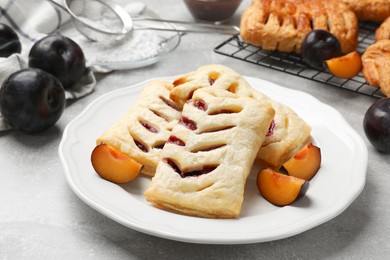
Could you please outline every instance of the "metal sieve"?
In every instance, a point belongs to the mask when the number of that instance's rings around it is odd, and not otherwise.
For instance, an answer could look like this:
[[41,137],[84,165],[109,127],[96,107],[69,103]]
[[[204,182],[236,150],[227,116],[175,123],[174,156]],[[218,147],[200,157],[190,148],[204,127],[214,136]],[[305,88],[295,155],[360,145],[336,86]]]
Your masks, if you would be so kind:
[[72,21],[77,30],[89,39],[93,41],[101,41],[106,40],[109,38],[116,38],[124,35],[130,32],[133,27],[133,23],[129,14],[119,5],[114,2],[105,0],[64,0],[65,7],[72,18]]

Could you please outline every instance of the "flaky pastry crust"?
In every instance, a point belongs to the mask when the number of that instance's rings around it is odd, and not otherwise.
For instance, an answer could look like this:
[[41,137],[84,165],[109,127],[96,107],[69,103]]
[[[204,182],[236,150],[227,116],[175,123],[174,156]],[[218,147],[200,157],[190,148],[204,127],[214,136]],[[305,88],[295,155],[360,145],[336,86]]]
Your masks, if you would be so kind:
[[383,40],[386,39],[390,39],[390,17],[389,17],[379,26],[375,33],[376,42],[377,41]]
[[97,139],[96,143],[99,144],[103,142],[114,147],[123,153],[128,155],[143,165],[141,172],[146,175],[153,176],[160,156],[161,149],[169,137],[173,126],[181,118],[181,111],[177,109],[173,106],[173,102],[169,97],[172,86],[172,82],[156,80],[150,82],[146,85],[137,101],[125,114],[122,118],[114,123]]
[[173,83],[174,87],[171,91],[170,97],[180,106],[184,105],[186,101],[192,98],[192,93],[199,88],[209,87],[227,90],[240,96],[245,97],[251,97],[262,102],[271,104],[275,111],[275,118],[270,130],[257,154],[257,159],[267,166],[274,168],[278,168],[285,162],[298,152],[303,146],[309,142],[311,129],[292,109],[280,103],[275,101],[251,87],[247,81],[238,73],[230,68],[217,64],[212,64],[201,67],[194,71],[177,78]]
[[381,91],[385,96],[390,97],[390,40],[381,40],[368,47],[362,56],[362,60],[363,68],[362,72],[365,78],[370,85],[375,86],[379,86]]
[[240,97],[222,89],[210,88],[201,88],[194,92],[193,99],[184,105],[182,117],[193,122],[189,128],[184,121],[174,126],[170,140],[174,138],[181,141],[167,142],[163,149],[156,173],[145,193],[146,199],[157,207],[180,212],[189,215],[212,218],[235,218],[239,215],[244,197],[245,184],[255,159],[256,153],[264,139],[274,115],[274,109],[268,104],[249,97]]
[[307,33],[314,29],[321,29],[329,31],[339,39],[343,53],[348,53],[353,51],[357,48],[358,25],[356,15],[343,3],[333,0],[253,0],[251,4],[243,13],[241,18],[240,33],[243,40],[250,44],[262,47],[263,49],[271,51],[277,50],[285,52],[291,52],[300,53],[303,40]]
[[351,10],[355,12],[359,20],[378,22],[382,22],[390,16],[390,0],[340,0],[345,3],[349,6]]

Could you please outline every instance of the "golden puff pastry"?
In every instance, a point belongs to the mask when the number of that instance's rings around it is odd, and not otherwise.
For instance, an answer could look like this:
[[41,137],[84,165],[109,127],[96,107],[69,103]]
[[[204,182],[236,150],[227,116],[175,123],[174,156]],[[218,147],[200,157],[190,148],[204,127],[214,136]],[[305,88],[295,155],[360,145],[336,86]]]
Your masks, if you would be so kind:
[[173,84],[169,82],[156,80],[151,82],[145,86],[140,96],[137,101],[126,113],[121,119],[113,124],[97,139],[96,143],[99,144],[103,142],[112,146],[131,157],[143,165],[142,173],[149,176],[153,176],[160,156],[161,149],[170,136],[173,125],[177,123],[181,116],[181,112],[169,97]]
[[390,0],[340,0],[345,3],[349,6],[351,10],[355,12],[359,20],[363,20],[377,22],[383,22],[386,18],[390,16]]
[[222,65],[214,64],[200,67],[196,70],[180,77],[173,82],[174,87],[171,91],[171,98],[181,106],[188,100],[192,98],[192,94],[196,89],[208,87],[227,90],[240,96],[245,97],[252,97],[259,101],[271,104],[275,111],[275,117],[270,126],[270,128],[262,145],[257,154],[257,159],[267,166],[274,168],[278,168],[295,154],[305,145],[309,142],[311,130],[310,126],[291,109],[284,105],[273,100],[252,88],[246,80],[242,76],[232,69]]
[[162,151],[160,160],[155,175],[145,193],[146,199],[158,208],[167,209],[194,216],[213,218],[236,218],[240,213],[244,192],[246,180],[256,156],[256,153],[264,139],[274,115],[274,110],[270,105],[248,97],[240,97],[225,90],[213,88],[204,88],[196,90],[193,94],[192,100],[184,104],[181,121],[172,129],[171,136]]
[[285,52],[293,52],[300,54],[303,40],[306,35],[314,29],[321,29],[329,31],[340,40],[342,53],[354,52],[357,46],[358,28],[358,23],[356,15],[350,10],[346,4],[336,0],[253,0],[251,4],[243,13],[241,18],[240,33],[243,40],[250,44],[258,46],[270,51],[277,50]]
[[379,86],[381,91],[385,96],[390,97],[390,40],[381,40],[368,47],[362,56],[362,60],[363,68],[362,72],[365,78],[370,85],[375,86]]
[[385,39],[390,39],[390,17],[389,17],[382,23],[376,31],[375,34],[376,41],[379,41]]

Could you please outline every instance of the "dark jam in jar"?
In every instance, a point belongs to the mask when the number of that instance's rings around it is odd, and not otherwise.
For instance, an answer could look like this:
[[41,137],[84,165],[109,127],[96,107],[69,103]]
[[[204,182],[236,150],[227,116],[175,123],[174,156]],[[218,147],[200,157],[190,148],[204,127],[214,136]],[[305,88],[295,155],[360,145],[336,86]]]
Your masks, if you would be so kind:
[[242,0],[184,0],[184,1],[194,18],[200,21],[204,21],[219,22],[225,21],[232,17],[234,13],[240,4]]

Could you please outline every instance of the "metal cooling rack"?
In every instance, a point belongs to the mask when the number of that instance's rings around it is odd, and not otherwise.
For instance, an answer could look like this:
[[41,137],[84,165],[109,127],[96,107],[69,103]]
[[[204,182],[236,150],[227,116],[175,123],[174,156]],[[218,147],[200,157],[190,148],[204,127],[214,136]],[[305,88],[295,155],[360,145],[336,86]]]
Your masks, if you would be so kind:
[[[275,51],[270,52],[244,42],[239,35],[235,35],[219,45],[214,50],[216,53],[224,55],[251,63],[266,67],[304,78],[355,92],[361,94],[383,99],[384,96],[378,87],[373,87],[368,84],[361,73],[350,79],[341,79],[333,76],[330,72],[325,69],[320,71],[309,67],[303,62],[300,56],[294,53],[286,53]],[[375,42],[375,31],[378,25],[377,24],[364,22],[365,23],[359,23],[359,31],[357,52],[361,54],[364,52],[367,47]]]

